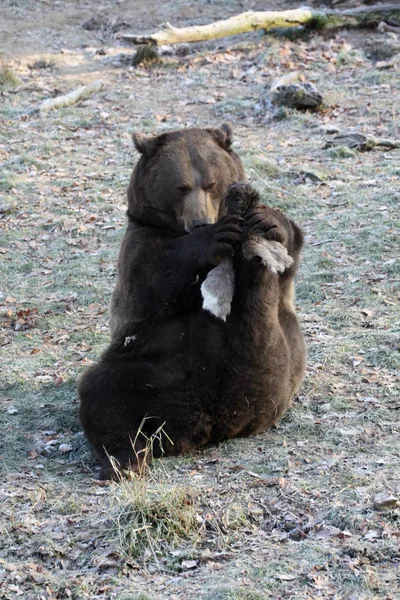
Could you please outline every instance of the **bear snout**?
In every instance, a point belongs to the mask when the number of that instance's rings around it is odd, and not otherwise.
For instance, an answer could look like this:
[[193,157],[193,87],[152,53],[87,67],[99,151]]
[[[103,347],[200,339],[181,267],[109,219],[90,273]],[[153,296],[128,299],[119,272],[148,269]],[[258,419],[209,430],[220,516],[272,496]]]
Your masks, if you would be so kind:
[[192,190],[184,199],[183,204],[183,214],[182,214],[185,231],[190,232],[197,227],[212,224],[216,222],[218,218],[219,208],[219,202],[212,198],[210,193],[200,188]]

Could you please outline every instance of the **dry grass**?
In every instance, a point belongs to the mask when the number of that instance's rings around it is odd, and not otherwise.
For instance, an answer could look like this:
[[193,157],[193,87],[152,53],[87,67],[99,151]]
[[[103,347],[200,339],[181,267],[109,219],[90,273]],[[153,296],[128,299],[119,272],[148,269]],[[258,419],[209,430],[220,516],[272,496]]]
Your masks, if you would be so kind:
[[21,80],[18,76],[4,59],[0,60],[0,89],[15,88],[22,84]]
[[193,504],[193,495],[189,488],[173,485],[158,472],[148,470],[147,463],[153,458],[153,445],[156,440],[160,441],[166,435],[162,426],[149,438],[144,434],[142,423],[131,446],[135,448],[137,438],[144,435],[146,445],[142,451],[136,455],[139,472],[121,472],[118,463],[110,456],[118,482],[113,485],[110,497],[110,509],[108,515],[112,523],[110,533],[113,538],[116,531],[121,552],[129,559],[140,559],[145,562],[149,557],[158,565],[158,556],[162,556],[174,549],[180,542],[192,538],[191,543],[196,544],[196,533],[198,537],[198,525]]
[[161,480],[152,474],[147,478],[133,476],[133,480],[122,480],[114,487],[111,502],[115,505],[110,513],[110,517],[117,532],[120,546],[124,554],[129,558],[147,558],[151,556],[154,561],[158,561],[157,557],[173,549],[197,530],[193,501],[190,491],[178,486],[173,486],[167,481]]

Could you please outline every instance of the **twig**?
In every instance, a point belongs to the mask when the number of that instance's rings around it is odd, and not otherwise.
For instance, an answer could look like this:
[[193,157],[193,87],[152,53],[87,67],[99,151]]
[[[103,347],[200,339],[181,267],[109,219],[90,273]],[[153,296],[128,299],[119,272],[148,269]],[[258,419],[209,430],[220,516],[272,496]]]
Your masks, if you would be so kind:
[[281,192],[295,199],[297,199],[300,197],[297,195],[293,194],[282,188],[280,188],[267,184],[268,189],[270,189],[277,192]]
[[332,238],[330,238],[328,239],[322,240],[318,242],[311,244],[312,247],[318,246],[329,242],[334,242],[338,241]]
[[80,87],[72,91],[67,94],[51,98],[45,100],[35,108],[31,110],[29,114],[33,114],[47,112],[51,110],[66,107],[76,103],[82,99],[95,93],[101,90],[103,86],[103,80],[96,80],[88,84]]
[[400,27],[394,26],[389,24],[384,21],[381,21],[378,26],[378,31],[383,32],[391,32],[396,34],[400,34]]
[[391,149],[395,149],[400,148],[400,141],[395,141],[387,139],[380,139],[374,138],[375,140],[375,144],[378,146],[382,146],[387,147]]
[[346,201],[339,203],[330,203],[324,202],[323,204],[328,207],[332,207],[332,208],[344,206],[350,203],[349,202],[347,199]]
[[24,90],[37,90],[38,88],[36,84],[29,82],[31,83],[28,83],[22,84],[17,87],[13,89],[7,90],[12,94],[17,94],[19,91]]

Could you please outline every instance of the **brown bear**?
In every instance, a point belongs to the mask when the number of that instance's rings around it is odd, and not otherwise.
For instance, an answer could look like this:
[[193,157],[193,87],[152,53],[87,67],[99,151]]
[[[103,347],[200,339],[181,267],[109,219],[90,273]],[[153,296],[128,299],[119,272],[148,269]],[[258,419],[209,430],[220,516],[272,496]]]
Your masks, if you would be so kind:
[[[88,369],[79,382],[80,416],[85,434],[101,462],[100,479],[115,478],[115,460],[121,472],[126,469],[138,470],[145,454],[146,441],[162,428],[162,432],[153,441],[153,455],[184,453],[224,439],[255,434],[274,424],[286,410],[303,377],[305,362],[305,348],[294,306],[294,278],[303,241],[301,230],[279,211],[258,202],[242,217],[226,213],[224,198],[229,184],[246,178],[241,161],[231,148],[232,126],[225,124],[218,129],[189,129],[169,132],[150,138],[136,134],[133,140],[141,155],[132,175],[128,191],[128,223],[118,262],[118,280],[111,304],[111,342],[97,364]],[[235,289],[230,312],[225,322],[202,308],[201,286],[210,271],[227,257],[233,257]],[[273,272],[257,257],[245,256],[243,250],[255,234],[283,245],[294,262],[282,273]],[[241,193],[254,194],[254,189],[242,183]]]

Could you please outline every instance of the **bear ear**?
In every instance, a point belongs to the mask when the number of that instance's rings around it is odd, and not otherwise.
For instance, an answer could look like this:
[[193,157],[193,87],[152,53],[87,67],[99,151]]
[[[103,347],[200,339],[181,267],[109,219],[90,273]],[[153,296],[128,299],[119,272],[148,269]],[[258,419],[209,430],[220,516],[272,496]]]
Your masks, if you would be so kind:
[[146,153],[146,150],[151,139],[151,137],[146,135],[139,132],[133,132],[132,135],[133,142],[136,149],[139,153],[144,154]]
[[230,149],[232,142],[232,138],[233,128],[231,122],[227,122],[222,124],[219,128],[209,130],[214,136],[221,147],[228,151]]
[[150,148],[153,144],[154,137],[141,133],[138,131],[133,131],[132,136],[133,142],[137,151],[141,154],[148,154]]
[[228,147],[230,147],[232,143],[233,129],[233,127],[231,122],[224,122],[220,127],[219,129],[224,133],[225,137],[225,143],[226,143]]
[[149,158],[157,149],[159,147],[165,142],[166,134],[162,134],[157,136],[149,136],[139,132],[133,132],[132,137],[136,150],[143,155]]

